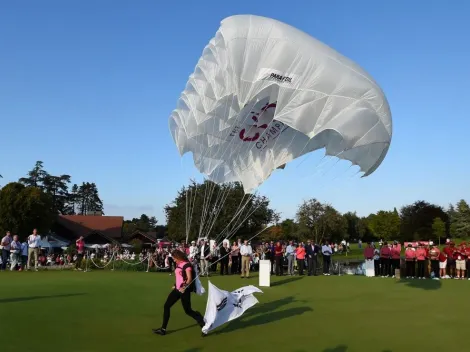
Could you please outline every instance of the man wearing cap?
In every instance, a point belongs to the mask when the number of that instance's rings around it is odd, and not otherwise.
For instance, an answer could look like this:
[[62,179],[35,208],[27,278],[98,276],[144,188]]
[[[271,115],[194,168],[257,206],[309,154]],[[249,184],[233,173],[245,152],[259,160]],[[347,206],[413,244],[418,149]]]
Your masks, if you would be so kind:
[[426,251],[422,242],[420,242],[417,251],[416,249],[417,269],[417,275],[418,279],[425,279],[425,269]]

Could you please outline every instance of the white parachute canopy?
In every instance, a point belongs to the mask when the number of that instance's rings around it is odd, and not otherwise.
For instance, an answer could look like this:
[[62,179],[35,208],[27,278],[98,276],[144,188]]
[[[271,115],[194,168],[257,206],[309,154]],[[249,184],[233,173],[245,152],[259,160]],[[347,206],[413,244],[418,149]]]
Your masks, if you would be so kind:
[[302,155],[325,147],[326,154],[347,160],[360,167],[365,176],[374,172],[383,160],[390,146],[392,133],[392,123],[390,107],[383,92],[374,79],[356,64],[331,48],[296,28],[272,19],[251,15],[242,15],[226,18],[213,38],[205,48],[169,120],[170,131],[181,155],[192,151],[195,167],[215,183],[241,181],[247,194],[266,180],[275,169],[284,167],[286,163]]
[[253,285],[246,286],[232,292],[221,290],[214,285],[209,280],[208,295],[208,299],[204,318],[205,322],[205,326],[202,328],[202,332],[206,333],[230,321],[240,317],[248,309],[259,302],[253,294],[254,293],[261,293],[263,292]]

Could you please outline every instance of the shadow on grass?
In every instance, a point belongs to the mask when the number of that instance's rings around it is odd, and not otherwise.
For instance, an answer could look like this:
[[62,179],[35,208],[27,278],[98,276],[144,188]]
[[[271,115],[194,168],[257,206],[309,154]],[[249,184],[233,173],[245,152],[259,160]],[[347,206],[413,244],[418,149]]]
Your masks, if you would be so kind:
[[301,315],[305,313],[313,311],[313,309],[309,307],[296,307],[280,311],[275,311],[278,309],[290,303],[295,302],[294,297],[290,296],[279,300],[260,305],[246,312],[240,319],[232,321],[225,327],[221,327],[220,331],[215,332],[216,335],[222,334],[255,326],[259,326]]
[[69,297],[85,295],[87,293],[73,293],[71,294],[60,294],[56,295],[40,296],[19,297],[14,297],[10,298],[0,299],[0,304],[3,303],[22,302],[35,300],[48,299],[58,298]]
[[191,348],[189,349],[183,351],[185,352],[201,352],[203,351],[202,348]]
[[291,277],[287,278],[277,281],[275,281],[271,283],[271,287],[280,286],[280,285],[289,284],[289,283],[298,281],[303,279],[303,276],[294,276],[296,277]]
[[400,279],[400,281],[397,281],[397,284],[403,284],[408,287],[412,288],[416,288],[426,290],[435,290],[440,289],[442,285],[441,281],[437,280],[425,279],[426,280],[412,279]]

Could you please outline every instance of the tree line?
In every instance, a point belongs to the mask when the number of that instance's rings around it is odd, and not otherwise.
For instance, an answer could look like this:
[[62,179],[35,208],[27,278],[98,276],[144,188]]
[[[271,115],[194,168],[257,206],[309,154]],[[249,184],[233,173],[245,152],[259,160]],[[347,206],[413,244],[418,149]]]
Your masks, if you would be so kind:
[[450,204],[448,209],[421,200],[409,205],[402,206],[399,211],[395,208],[391,210],[382,210],[364,217],[360,217],[354,212],[347,212],[342,214],[329,204],[323,203],[315,199],[311,199],[302,203],[298,208],[295,219],[287,219],[270,227],[262,237],[266,240],[275,240],[281,238],[291,238],[299,240],[313,239],[318,242],[327,239],[337,242],[343,239],[356,241],[360,239],[364,241],[371,241],[380,239],[387,240],[409,241],[418,240],[432,240],[438,242],[447,237],[466,239],[470,238],[470,208],[468,203],[462,199],[454,205]]
[[22,235],[28,234],[34,227],[42,232],[49,231],[57,215],[85,215],[97,212],[103,212],[103,203],[99,195],[97,184],[90,182],[83,182],[79,185],[71,183],[71,176],[66,174],[60,175],[53,175],[46,171],[42,161],[37,161],[33,168],[16,182],[11,182],[2,187],[0,191],[0,230],[4,231],[9,230]]
[[450,205],[447,209],[421,200],[409,205],[405,205],[398,210],[382,210],[364,217],[358,216],[356,212],[341,213],[330,204],[314,199],[307,200],[298,206],[295,218],[280,221],[280,214],[270,207],[269,198],[259,195],[246,195],[241,184],[235,183],[219,185],[206,181],[202,183],[193,183],[179,190],[174,200],[165,207],[169,237],[175,240],[184,240],[187,234],[190,241],[202,237],[221,238],[229,234],[234,238],[249,238],[261,231],[257,239],[263,240],[284,240],[288,239],[301,240],[313,239],[318,242],[327,239],[338,242],[343,239],[368,241],[377,239],[406,241],[413,240],[438,240],[449,236],[463,239],[470,238],[470,209],[468,203],[463,199],[454,205]]

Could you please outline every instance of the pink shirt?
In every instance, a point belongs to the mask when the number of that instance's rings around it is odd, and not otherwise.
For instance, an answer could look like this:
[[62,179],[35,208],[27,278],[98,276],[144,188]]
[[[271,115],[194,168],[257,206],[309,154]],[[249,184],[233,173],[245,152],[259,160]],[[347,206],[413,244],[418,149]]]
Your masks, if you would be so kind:
[[183,277],[183,273],[182,269],[184,266],[185,265],[189,263],[187,262],[180,262],[177,266],[175,270],[176,286],[177,289],[180,289],[183,285],[185,281]]
[[364,250],[364,257],[367,259],[372,259],[374,256],[374,248],[370,247],[366,247]]
[[393,247],[391,250],[391,255],[392,259],[400,259],[400,254],[401,254],[400,252],[401,248],[399,247]]
[[76,243],[77,250],[80,254],[84,252],[85,242],[82,240],[77,240]]
[[296,249],[296,253],[297,259],[301,260],[305,259],[306,252],[304,247],[299,247]]
[[416,256],[417,260],[421,261],[424,260],[425,260],[426,256],[426,250],[422,248],[418,248],[415,252],[416,252]]
[[413,261],[416,257],[416,253],[415,251],[411,249],[407,249],[405,252],[405,259],[408,261]]

